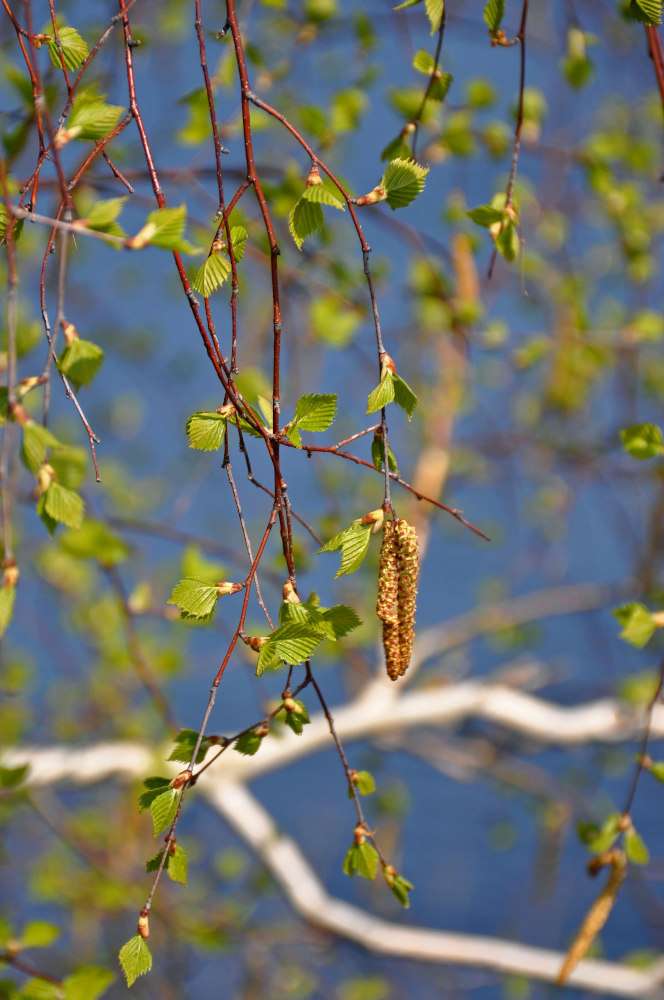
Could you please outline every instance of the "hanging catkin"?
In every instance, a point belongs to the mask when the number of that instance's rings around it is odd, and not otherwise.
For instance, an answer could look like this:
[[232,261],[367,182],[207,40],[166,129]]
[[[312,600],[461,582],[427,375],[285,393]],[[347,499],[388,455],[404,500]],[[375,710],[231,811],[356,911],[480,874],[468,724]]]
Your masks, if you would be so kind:
[[385,520],[383,527],[383,540],[380,553],[377,603],[376,610],[383,623],[383,642],[387,672],[392,681],[404,674],[409,664],[413,645],[418,566],[417,539],[415,529],[404,520]]

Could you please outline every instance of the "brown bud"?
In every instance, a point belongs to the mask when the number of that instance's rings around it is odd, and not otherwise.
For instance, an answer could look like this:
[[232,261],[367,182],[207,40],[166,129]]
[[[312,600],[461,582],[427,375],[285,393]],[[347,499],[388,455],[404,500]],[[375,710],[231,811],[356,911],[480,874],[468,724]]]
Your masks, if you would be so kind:
[[153,221],[145,225],[135,236],[126,238],[123,245],[127,249],[141,249],[149,245],[157,230],[157,226]]
[[79,339],[79,335],[77,329],[74,324],[68,321],[64,321],[62,324],[62,329],[66,345],[68,347],[72,345],[75,340]]
[[254,734],[259,737],[262,738],[266,737],[269,733],[270,729],[268,721],[257,727],[253,730]]
[[381,381],[387,377],[388,373],[397,374],[397,367],[394,361],[390,355],[385,352],[380,355],[381,371]]
[[2,581],[2,589],[13,589],[15,588],[19,578],[19,570],[17,565],[13,561],[4,567]]
[[387,198],[387,191],[381,186],[377,186],[369,193],[356,199],[356,204],[359,206],[363,206],[372,205],[384,200]]
[[306,183],[307,188],[314,186],[318,186],[323,184],[320,174],[318,166],[316,163],[313,163],[309,174]]
[[366,826],[362,823],[358,823],[354,830],[354,840],[356,845],[362,845],[366,840],[366,835],[367,831]]
[[220,597],[237,593],[243,589],[244,584],[222,581],[216,584],[217,595]]
[[226,250],[227,249],[227,245],[221,237],[217,237],[213,242],[211,248],[211,254],[217,254]]
[[301,714],[301,707],[297,703],[292,697],[285,697],[283,703],[283,705],[287,712],[297,714]]
[[233,404],[227,404],[217,408],[216,413],[220,415],[226,419],[230,419],[236,415],[236,411]]
[[172,784],[172,789],[177,790],[181,788],[189,782],[191,777],[191,773],[187,770],[183,770],[173,779]]
[[147,939],[149,936],[149,924],[148,915],[142,913],[138,921],[137,932],[143,939]]
[[297,604],[301,603],[293,583],[289,577],[284,584],[282,590],[283,601],[294,604]]

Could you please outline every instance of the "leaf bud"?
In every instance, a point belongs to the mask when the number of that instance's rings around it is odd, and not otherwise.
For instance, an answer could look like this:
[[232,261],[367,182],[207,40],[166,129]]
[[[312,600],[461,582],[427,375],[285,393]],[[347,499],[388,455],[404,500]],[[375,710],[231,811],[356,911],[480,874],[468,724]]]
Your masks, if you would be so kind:
[[302,711],[300,707],[295,700],[291,697],[286,697],[283,701],[283,705],[287,712],[292,713],[299,715]]
[[318,166],[316,163],[312,163],[312,166],[306,182],[306,187],[318,186],[323,184],[320,174]]
[[142,249],[150,244],[152,238],[157,231],[157,226],[153,221],[145,225],[135,236],[126,238],[123,244],[125,248],[134,250],[138,249]]
[[39,470],[38,477],[38,486],[40,495],[46,492],[51,484],[56,478],[54,470],[52,466],[46,462],[42,464]]
[[377,534],[382,529],[384,518],[384,512],[382,508],[379,508],[368,513],[361,519],[360,523],[365,524],[372,524],[372,534]]
[[29,36],[30,40],[35,47],[35,48],[39,49],[43,43],[49,43],[52,39],[52,35],[45,33],[39,33],[35,34],[32,34]]
[[19,578],[19,570],[15,562],[12,561],[4,566],[2,581],[2,589],[13,589],[15,588]]
[[189,782],[191,777],[191,773],[185,769],[178,774],[173,780],[171,784],[173,789],[177,790],[181,788]]
[[262,738],[266,737],[269,733],[270,728],[269,723],[267,721],[254,729],[254,734],[258,737]]
[[395,363],[391,356],[385,352],[380,355],[381,373],[381,382],[390,374],[397,375],[397,368]]
[[295,587],[291,579],[290,578],[285,581],[282,591],[283,600],[288,603],[297,604],[301,603],[300,599],[296,592]]
[[367,194],[356,199],[356,204],[359,206],[364,206],[376,204],[387,199],[387,192],[384,187],[379,185]]
[[137,928],[137,932],[143,939],[147,939],[149,936],[149,924],[148,915],[141,913],[138,922]]
[[70,347],[76,339],[80,339],[77,329],[74,324],[68,321],[65,321],[61,324],[66,346]]
[[360,846],[365,843],[367,830],[366,827],[363,823],[359,822],[356,826],[354,830],[354,841],[356,845]]
[[219,597],[237,593],[243,589],[243,584],[224,581],[216,583],[216,590]]
[[263,646],[269,641],[269,637],[245,637],[244,640],[246,644],[250,646],[250,648],[256,652],[260,652]]
[[213,241],[211,248],[211,254],[217,254],[226,250],[227,250],[227,245],[224,240],[220,236]]
[[232,403],[221,406],[216,409],[216,413],[220,415],[227,420],[232,418],[235,416],[236,412],[234,405]]

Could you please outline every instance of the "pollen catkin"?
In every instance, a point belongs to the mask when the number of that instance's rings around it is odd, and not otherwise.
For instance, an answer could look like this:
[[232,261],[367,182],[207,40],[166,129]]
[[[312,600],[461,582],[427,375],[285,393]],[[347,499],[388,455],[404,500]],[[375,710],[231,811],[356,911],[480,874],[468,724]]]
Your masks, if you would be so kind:
[[397,520],[396,527],[398,575],[397,612],[399,627],[400,665],[399,675],[403,675],[409,666],[413,645],[418,573],[419,567],[417,534],[414,527],[403,520]]
[[383,527],[383,537],[379,565],[378,594],[376,610],[383,623],[383,643],[388,676],[393,680],[404,674],[409,664],[413,644],[418,568],[417,535],[414,528],[402,520],[385,520]]

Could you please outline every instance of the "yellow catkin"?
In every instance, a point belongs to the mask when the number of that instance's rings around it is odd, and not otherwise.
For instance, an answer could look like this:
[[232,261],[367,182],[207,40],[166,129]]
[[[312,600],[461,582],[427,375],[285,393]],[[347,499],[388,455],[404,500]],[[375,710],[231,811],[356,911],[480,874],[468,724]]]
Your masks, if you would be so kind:
[[383,527],[383,537],[379,561],[378,592],[376,611],[383,624],[383,644],[388,675],[394,680],[398,677],[401,662],[398,619],[397,612],[398,578],[398,563],[395,524],[393,520],[385,520]]
[[618,848],[610,852],[610,860],[611,870],[606,884],[602,891],[590,908],[569,950],[557,979],[558,985],[564,985],[576,966],[586,954],[592,943],[605,924],[614,904],[621,885],[624,879],[627,865],[625,853]]
[[399,675],[403,675],[409,665],[413,646],[417,588],[419,565],[417,536],[415,528],[403,520],[397,520],[396,527],[398,574],[397,612],[399,628],[400,662]]
[[383,527],[383,538],[379,563],[378,596],[376,610],[383,623],[383,643],[388,676],[393,680],[404,674],[409,664],[413,645],[418,568],[417,536],[414,528],[403,520],[385,520]]

